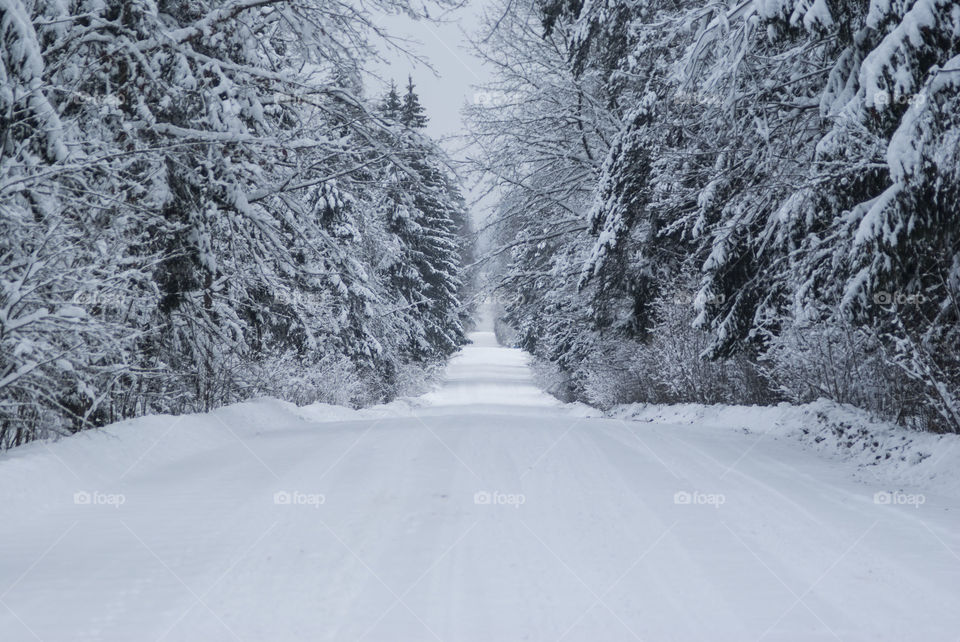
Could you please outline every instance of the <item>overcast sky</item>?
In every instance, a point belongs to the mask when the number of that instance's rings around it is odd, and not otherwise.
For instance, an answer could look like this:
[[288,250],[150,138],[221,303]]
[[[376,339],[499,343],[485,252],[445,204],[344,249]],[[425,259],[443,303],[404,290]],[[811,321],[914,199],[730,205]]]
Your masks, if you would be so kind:
[[[395,53],[383,52],[390,60],[390,64],[374,64],[370,70],[388,79],[393,78],[402,94],[408,75],[412,75],[418,93],[430,119],[427,131],[433,137],[444,137],[461,134],[462,130],[461,110],[465,102],[474,100],[475,90],[470,86],[486,81],[489,72],[470,54],[464,33],[475,34],[479,27],[478,20],[483,0],[474,0],[465,7],[449,14],[441,24],[413,20],[400,16],[385,16],[381,24],[388,33],[417,41],[410,47],[431,63],[437,73],[422,65],[416,65]],[[386,88],[378,85],[376,80],[367,78],[368,91],[371,96],[377,96],[385,92]],[[445,145],[452,152],[455,145]]]
[[[427,134],[442,141],[443,146],[454,160],[464,160],[463,141],[451,139],[463,133],[462,109],[467,102],[474,102],[476,91],[473,86],[486,82],[490,77],[490,71],[471,54],[466,37],[476,35],[480,28],[479,19],[487,0],[471,0],[465,7],[446,15],[444,21],[440,23],[411,20],[402,16],[383,16],[377,24],[392,35],[416,41],[409,46],[421,57],[429,61],[434,70],[411,62],[401,54],[385,51],[380,45],[381,52],[391,63],[370,65],[370,71],[386,80],[385,84],[372,77],[365,78],[366,92],[371,98],[380,96],[386,92],[391,78],[395,80],[401,95],[405,88],[408,74],[412,76],[418,94],[429,118]],[[477,224],[482,223],[495,199],[489,195],[483,198],[478,188],[468,179],[465,186],[467,199],[472,202],[471,215]]]

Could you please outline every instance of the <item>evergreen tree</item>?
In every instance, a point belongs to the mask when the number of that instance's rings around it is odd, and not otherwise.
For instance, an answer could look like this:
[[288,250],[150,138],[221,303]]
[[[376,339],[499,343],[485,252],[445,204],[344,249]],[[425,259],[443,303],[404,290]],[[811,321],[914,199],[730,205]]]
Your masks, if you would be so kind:
[[391,85],[389,90],[384,99],[380,109],[385,118],[392,121],[400,121],[401,114],[403,109],[403,104],[397,91],[395,82],[391,81]]
[[408,76],[408,82],[406,94],[404,95],[400,119],[403,124],[413,129],[421,129],[425,128],[428,121],[425,111],[416,92],[412,79],[412,76]]
[[394,235],[396,251],[390,256],[387,271],[390,287],[399,297],[401,306],[410,310],[414,320],[405,327],[404,351],[414,360],[427,362],[448,356],[462,344],[464,339],[459,295],[463,286],[462,269],[462,242],[458,234],[458,220],[465,218],[464,203],[459,187],[444,167],[444,156],[439,149],[416,142],[412,137],[407,144],[407,169],[390,168],[382,180],[388,188],[381,206],[388,222],[387,229]]
[[[371,49],[368,11],[317,0],[282,2],[266,11],[262,2],[222,0],[199,3],[135,0],[84,2],[0,0],[0,448],[148,412],[183,413],[266,393],[305,403],[318,399],[358,405],[391,398],[462,340],[457,287],[460,255],[443,253],[451,227],[444,214],[415,216],[420,233],[396,234],[381,209],[393,189],[378,178],[392,174],[407,182],[398,198],[424,208],[434,190],[412,159],[432,157],[432,144],[419,133],[387,127],[363,97],[359,70]],[[419,257],[411,262],[433,290],[423,296],[455,292],[435,309],[393,287],[394,256]],[[414,353],[405,334],[412,327],[434,348]],[[371,0],[371,8],[408,6],[395,0]],[[404,106],[395,90],[390,108],[398,119]]]
[[[490,34],[477,47],[497,71],[490,89],[508,93],[516,104],[476,107],[471,122],[482,155],[476,164],[503,194],[498,210],[503,246],[496,256],[510,256],[504,284],[517,299],[508,309],[524,345],[565,372],[575,394],[591,399],[587,382],[617,368],[634,376],[632,398],[665,401],[699,400],[698,389],[714,385],[688,370],[687,383],[666,380],[670,366],[638,374],[633,365],[663,351],[662,328],[682,329],[685,318],[695,325],[684,339],[746,385],[730,401],[744,401],[776,392],[798,401],[826,394],[924,426],[960,430],[960,262],[957,109],[960,99],[960,13],[955,0],[853,3],[788,0],[712,4],[699,0],[539,0],[533,28],[525,9],[505,0]],[[555,68],[574,76],[563,92]]]

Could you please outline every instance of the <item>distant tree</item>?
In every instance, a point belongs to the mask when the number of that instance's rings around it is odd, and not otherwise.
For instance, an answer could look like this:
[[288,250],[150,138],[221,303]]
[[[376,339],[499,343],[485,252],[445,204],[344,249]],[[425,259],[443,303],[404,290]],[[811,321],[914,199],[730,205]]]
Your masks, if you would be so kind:
[[403,108],[403,104],[397,90],[395,82],[391,80],[391,86],[382,103],[380,109],[382,114],[388,119],[394,121],[399,121]]
[[408,77],[408,82],[406,94],[404,95],[400,119],[403,124],[413,129],[422,129],[426,127],[428,120],[425,110],[421,103],[412,80],[412,77]]

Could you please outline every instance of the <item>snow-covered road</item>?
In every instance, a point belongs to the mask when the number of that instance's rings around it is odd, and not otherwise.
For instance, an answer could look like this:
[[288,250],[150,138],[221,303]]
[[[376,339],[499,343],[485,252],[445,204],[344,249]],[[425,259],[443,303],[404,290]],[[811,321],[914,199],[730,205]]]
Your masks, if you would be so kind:
[[490,642],[527,640],[616,641],[892,640],[956,641],[960,636],[960,502],[926,492],[922,503],[876,504],[876,488],[854,481],[846,464],[821,458],[795,444],[715,426],[620,422],[560,404],[534,387],[522,352],[497,347],[491,333],[476,333],[473,344],[450,364],[445,387],[406,405],[330,418],[330,407],[298,410],[278,402],[255,402],[196,417],[143,419],[49,445],[31,444],[0,457],[0,640],[212,641],[435,640]]

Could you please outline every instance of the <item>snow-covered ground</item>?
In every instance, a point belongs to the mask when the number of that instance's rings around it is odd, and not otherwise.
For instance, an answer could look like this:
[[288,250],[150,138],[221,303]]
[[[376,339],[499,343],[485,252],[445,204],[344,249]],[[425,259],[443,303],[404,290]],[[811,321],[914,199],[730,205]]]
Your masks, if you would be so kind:
[[[535,388],[522,353],[496,346],[491,333],[475,333],[474,343],[450,363],[445,385],[431,394],[364,411],[324,406],[301,408],[271,400],[239,404],[203,416],[141,418],[51,444],[33,443],[0,456],[0,641],[371,640],[568,641],[957,640],[960,633],[960,493],[942,463],[883,457],[864,474],[866,458],[825,456],[791,438],[805,420],[784,410],[634,409],[611,419],[579,406],[565,406]],[[931,456],[958,462],[952,441],[931,437],[908,453],[935,445]],[[823,428],[810,414],[811,434]]]

